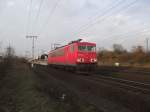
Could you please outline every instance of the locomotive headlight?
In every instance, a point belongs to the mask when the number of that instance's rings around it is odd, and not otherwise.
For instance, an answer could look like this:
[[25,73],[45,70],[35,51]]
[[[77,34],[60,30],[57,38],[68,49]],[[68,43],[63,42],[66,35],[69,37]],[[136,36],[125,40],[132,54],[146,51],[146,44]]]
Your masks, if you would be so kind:
[[84,62],[85,61],[84,58],[79,58],[78,57],[77,62]]
[[81,62],[81,58],[79,58],[78,57],[77,62]]
[[96,58],[92,58],[91,61],[92,62],[97,62],[97,59]]
[[97,62],[97,59],[95,58],[92,60],[95,62]]

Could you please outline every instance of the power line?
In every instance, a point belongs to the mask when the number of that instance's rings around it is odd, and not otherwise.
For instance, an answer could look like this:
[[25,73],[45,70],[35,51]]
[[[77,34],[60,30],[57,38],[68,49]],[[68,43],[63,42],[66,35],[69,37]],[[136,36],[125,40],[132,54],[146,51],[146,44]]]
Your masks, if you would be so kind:
[[41,0],[39,6],[38,11],[36,15],[34,24],[36,24],[39,18],[40,13],[41,11],[42,5],[44,0]]
[[117,6],[121,4],[124,0],[120,0],[122,1],[117,1],[117,3],[106,10],[100,14],[96,14],[98,15],[96,16],[92,19],[90,20],[91,22],[83,25],[79,28],[77,29],[81,30],[85,27],[90,26],[88,25],[93,23],[92,22],[97,20],[98,19],[102,18],[103,17],[112,11],[113,11],[113,9],[117,8]]
[[[138,36],[142,34],[140,33],[144,33],[144,31],[140,31],[142,32],[137,32],[133,34],[132,33],[132,37],[134,35],[140,34]],[[126,40],[124,40],[120,43],[122,43]],[[150,29],[149,30],[150,32]],[[147,31],[148,31],[148,30],[147,29]]]
[[31,17],[32,7],[33,0],[30,0],[29,9],[27,20],[27,23],[26,27],[27,25],[26,30],[27,35],[29,32],[28,32],[30,28],[30,24],[31,20],[30,21]]
[[[107,20],[106,16],[105,18],[103,18],[99,20],[94,22],[95,23],[88,24],[85,28],[80,30],[79,28],[79,31],[77,33],[79,34],[84,31],[90,28],[99,22],[101,22],[105,20],[106,18]],[[138,0],[136,0],[130,3],[131,4],[126,5],[123,7],[122,8],[126,10],[127,9],[131,6],[135,4]],[[120,12],[124,10],[122,10],[117,11]],[[97,19],[99,19],[98,17]],[[108,13],[109,13],[109,12],[108,11]]]
[[[108,36],[110,37],[114,37],[117,38],[115,37],[123,38],[124,36],[122,35],[126,35],[130,33],[131,32],[132,32],[131,30],[130,32],[128,32],[116,35]],[[135,32],[137,33],[135,33],[129,35],[136,35],[140,33],[143,33],[144,31],[136,32],[139,31],[137,30],[133,31]],[[105,38],[107,39],[101,40],[104,41],[110,38]],[[146,30],[150,30],[150,28],[148,29]],[[113,39],[115,38],[111,38],[111,40]]]
[[37,28],[36,30],[37,26],[36,28],[37,24],[40,14],[43,2],[45,1],[43,0],[41,0],[39,6],[38,11],[36,15],[35,20],[33,25],[35,25],[35,34],[37,30]]
[[[119,36],[126,35],[130,33],[135,32],[134,34],[142,33],[146,31],[143,31],[137,32],[142,29],[137,29],[139,30],[128,31],[128,32],[115,35],[108,36],[111,37],[115,37]],[[146,29],[143,30],[149,31],[150,29],[150,28],[148,28]]]
[[41,34],[43,33],[44,30],[45,32],[44,27],[46,27],[47,26],[52,16],[57,8],[59,3],[61,0],[57,0],[55,4],[50,11],[48,17],[45,22],[41,28],[40,32],[41,31],[42,32],[38,34]]
[[[108,7],[111,6],[110,8],[105,8],[103,9],[104,11],[101,13],[98,12],[101,11],[101,9],[100,10],[99,9],[97,10],[98,13],[95,14],[96,16],[93,17],[93,16],[92,17],[90,16],[86,20],[89,20],[89,22],[107,13],[106,12],[108,12],[109,10],[111,11],[111,9],[113,7],[115,8],[116,5],[120,3],[120,0],[117,1],[117,2],[114,3],[117,3],[117,4],[115,4],[115,6],[112,6],[112,3],[110,3],[108,4]],[[79,28],[76,28],[78,30],[78,29],[82,29],[82,27],[86,26],[86,25],[88,25],[89,23],[86,23],[86,24],[82,25]],[[105,11],[104,9],[106,9]],[[118,2],[119,1],[119,3]],[[121,0],[122,1],[122,0]]]
[[[130,33],[129,31],[128,33],[126,33],[118,35],[115,36],[115,35],[111,38],[106,38],[101,41],[102,43],[107,40],[110,39],[109,41],[114,40],[112,39],[116,39],[117,36],[117,39],[123,39],[125,37],[126,37],[127,34]],[[137,34],[145,32],[143,31],[139,31],[141,32],[137,32],[129,35],[132,35],[132,37],[135,37],[133,35],[137,35]],[[121,44],[126,40],[124,40],[119,44]],[[150,30],[150,28],[148,28],[145,30]],[[124,35],[124,36],[123,37],[123,35]],[[115,38],[113,38],[113,37],[114,37]],[[120,38],[118,38],[118,37],[119,37]],[[125,38],[125,39],[126,39],[127,38]]]
[[[114,7],[115,9],[117,5],[119,5],[122,2],[126,0],[116,0],[116,2],[114,3],[113,4],[115,4],[115,5],[112,5],[112,3],[110,3],[108,5],[109,8],[105,8],[103,9],[104,11],[102,13],[97,13],[95,17],[92,16],[92,17],[90,16],[90,17],[86,18],[92,21],[93,19],[96,19],[96,18],[100,17],[106,13],[110,11],[111,11],[112,8]],[[101,10],[98,10],[98,12]],[[104,9],[106,9],[105,11]],[[109,7],[110,6],[110,7]],[[90,19],[91,18],[91,19]]]
[[[80,33],[88,29],[89,27],[90,29],[92,25],[93,26],[98,23],[101,22],[105,21],[107,18],[103,18],[97,21],[92,24],[90,24],[85,28],[79,31],[78,33]],[[136,0],[130,4],[127,5],[123,7],[125,10],[131,6],[132,5],[136,3],[138,1]],[[120,12],[124,10],[119,10],[119,12]]]

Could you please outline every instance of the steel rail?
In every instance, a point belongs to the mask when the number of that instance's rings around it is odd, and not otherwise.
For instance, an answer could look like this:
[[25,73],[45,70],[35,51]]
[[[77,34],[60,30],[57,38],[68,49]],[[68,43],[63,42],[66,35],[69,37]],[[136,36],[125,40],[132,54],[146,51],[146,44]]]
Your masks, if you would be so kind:
[[[150,83],[145,83],[136,81],[123,79],[119,78],[115,78],[110,76],[106,76],[98,75],[94,75],[95,77],[99,77],[107,79],[113,79],[111,80],[121,81],[129,83],[134,83],[140,85],[150,86]],[[92,74],[92,76],[93,76],[93,75]]]
[[[94,76],[90,77],[92,76],[88,77],[88,80],[92,80],[97,82],[100,83],[102,83],[99,81],[103,81],[105,83],[109,83],[122,86],[128,88],[130,88],[132,92],[133,90],[135,92],[136,89],[136,92],[147,94],[149,94],[150,96],[150,84],[147,84],[134,81],[125,80],[121,79],[122,82],[118,82],[116,82],[120,79],[118,78],[112,78],[108,77],[110,78],[104,76],[96,77],[95,76],[93,77]],[[142,85],[143,85],[146,86],[144,85],[149,86],[149,89],[144,87],[139,87]],[[137,85],[138,84],[142,84],[141,85]],[[125,82],[122,81],[127,81]],[[137,84],[135,85],[133,84]]]

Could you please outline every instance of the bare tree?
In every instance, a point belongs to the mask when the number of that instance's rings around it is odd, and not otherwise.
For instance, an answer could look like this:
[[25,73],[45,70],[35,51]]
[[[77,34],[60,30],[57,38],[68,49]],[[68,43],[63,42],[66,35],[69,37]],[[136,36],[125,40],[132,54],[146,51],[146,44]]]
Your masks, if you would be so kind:
[[15,55],[15,51],[13,47],[10,46],[6,48],[5,56],[8,57],[13,57]]
[[132,52],[132,58],[133,62],[138,63],[144,63],[146,56],[146,54],[145,54],[143,46],[135,46],[137,47],[133,47]]
[[113,44],[113,48],[114,52],[118,53],[122,53],[126,51],[121,44]]

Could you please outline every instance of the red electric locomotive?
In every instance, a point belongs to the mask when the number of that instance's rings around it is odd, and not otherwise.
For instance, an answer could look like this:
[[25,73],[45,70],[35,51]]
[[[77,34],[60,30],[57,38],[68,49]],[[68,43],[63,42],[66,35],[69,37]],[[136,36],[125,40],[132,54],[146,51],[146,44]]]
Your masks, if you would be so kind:
[[48,55],[48,64],[53,66],[62,67],[68,69],[84,70],[89,71],[93,70],[97,64],[96,49],[96,44],[94,43],[85,42],[81,42],[81,39],[78,39],[80,40],[70,42],[69,44],[55,49],[55,50],[50,51]]

